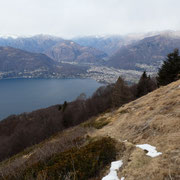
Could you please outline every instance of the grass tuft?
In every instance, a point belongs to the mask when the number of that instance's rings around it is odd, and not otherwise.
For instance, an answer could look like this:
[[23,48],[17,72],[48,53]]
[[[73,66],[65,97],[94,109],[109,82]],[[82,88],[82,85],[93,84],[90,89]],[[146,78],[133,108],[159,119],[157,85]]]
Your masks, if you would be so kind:
[[84,127],[92,127],[97,129],[101,129],[102,128],[111,122],[105,118],[101,118],[99,119],[92,119],[89,121],[84,123],[83,126]]

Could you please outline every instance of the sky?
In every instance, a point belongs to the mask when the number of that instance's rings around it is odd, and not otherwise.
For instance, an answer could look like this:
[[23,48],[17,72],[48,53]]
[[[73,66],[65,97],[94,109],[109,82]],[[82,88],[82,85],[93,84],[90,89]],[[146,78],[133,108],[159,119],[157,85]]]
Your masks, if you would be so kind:
[[180,30],[180,0],[0,0],[0,35],[17,35],[26,36],[38,34],[48,34],[63,37],[70,38],[78,36],[99,35],[121,34],[136,33],[166,30]]

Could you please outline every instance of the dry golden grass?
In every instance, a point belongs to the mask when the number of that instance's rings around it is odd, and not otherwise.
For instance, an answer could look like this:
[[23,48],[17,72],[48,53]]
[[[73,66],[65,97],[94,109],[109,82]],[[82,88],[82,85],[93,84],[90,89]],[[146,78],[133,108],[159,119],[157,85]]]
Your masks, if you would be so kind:
[[173,180],[180,179],[180,90],[179,86],[180,84],[180,80],[167,86],[162,87],[151,93],[132,102],[125,105],[114,112],[108,115],[111,119],[111,123],[110,123],[99,130],[95,130],[90,133],[91,136],[109,136],[118,140],[121,141],[127,140],[134,145],[139,144],[149,144],[158,148],[156,149],[164,154],[155,158],[153,158],[146,156],[144,151],[134,147],[134,151],[127,149],[124,153],[124,157],[125,164],[122,171],[119,177],[124,176],[126,180],[137,179],[148,180],[175,179]]

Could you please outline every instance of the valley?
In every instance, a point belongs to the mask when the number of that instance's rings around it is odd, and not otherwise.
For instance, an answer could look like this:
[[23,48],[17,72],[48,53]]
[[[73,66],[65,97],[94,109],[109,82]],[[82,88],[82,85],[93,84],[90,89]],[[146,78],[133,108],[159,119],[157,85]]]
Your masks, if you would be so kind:
[[[166,31],[162,32],[139,34],[130,34],[126,36],[106,36],[95,37],[95,36],[75,38],[71,40],[66,40],[58,37],[45,35],[39,35],[30,37],[6,38],[1,37],[0,40],[1,52],[1,58],[3,53],[3,62],[1,59],[0,67],[0,79],[21,78],[92,78],[99,82],[102,82],[107,84],[114,83],[120,75],[129,83],[137,82],[143,71],[145,71],[152,76],[156,76],[157,70],[165,59],[167,54],[175,48],[180,48],[180,37],[178,32],[174,31]],[[39,59],[34,61],[31,60],[34,58]],[[22,63],[22,68],[20,68]]]

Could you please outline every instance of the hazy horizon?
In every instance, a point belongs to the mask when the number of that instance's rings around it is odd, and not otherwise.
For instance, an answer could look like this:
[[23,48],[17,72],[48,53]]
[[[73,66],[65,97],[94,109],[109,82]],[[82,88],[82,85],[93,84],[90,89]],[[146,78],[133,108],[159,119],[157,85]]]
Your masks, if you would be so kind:
[[149,34],[150,36],[156,34],[166,32],[164,33],[169,32],[176,32],[180,33],[180,30],[176,30],[166,29],[165,30],[157,31],[138,32],[132,32],[124,34],[119,34],[121,33],[117,34],[86,34],[82,35],[68,36],[61,36],[53,34],[42,34],[44,33],[36,34],[23,34],[25,35],[17,34],[0,34],[0,38],[14,38],[12,39],[21,38],[29,38],[37,36],[49,36],[57,38],[61,38],[69,40],[84,37],[95,37],[99,38],[103,37],[118,36],[126,37],[127,36],[134,36],[143,35],[147,35]]
[[174,30],[180,29],[180,23],[177,17],[180,15],[179,9],[180,1],[176,0],[159,0],[158,2],[154,0],[149,1],[137,0],[136,2],[131,0],[85,0],[87,1],[79,0],[55,0],[51,1],[47,0],[16,0],[12,1],[8,0],[4,1],[0,0],[0,35],[2,36],[6,35],[31,36],[39,34],[45,34],[67,38],[82,36],[101,35],[125,35],[131,33],[145,33],[153,31]]

